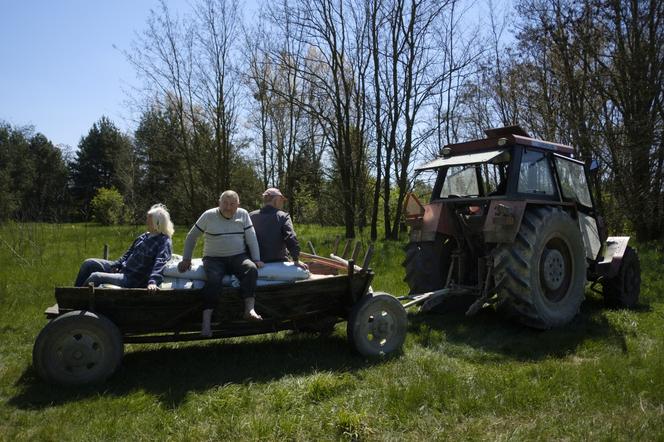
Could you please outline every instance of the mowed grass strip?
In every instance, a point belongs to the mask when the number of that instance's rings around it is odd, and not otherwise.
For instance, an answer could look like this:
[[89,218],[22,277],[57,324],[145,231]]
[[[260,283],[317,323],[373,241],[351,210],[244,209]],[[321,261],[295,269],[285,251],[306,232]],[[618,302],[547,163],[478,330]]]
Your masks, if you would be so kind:
[[[139,226],[104,227],[80,224],[8,224],[0,227],[0,440],[535,440],[663,440],[664,427],[664,260],[653,244],[639,247],[643,281],[640,304],[636,310],[605,310],[600,296],[589,291],[580,315],[565,328],[538,332],[510,322],[488,309],[469,319],[459,309],[442,314],[409,313],[409,333],[402,353],[382,360],[369,360],[352,354],[345,338],[345,324],[339,324],[331,336],[286,333],[194,343],[126,346],[126,355],[118,372],[105,385],[76,389],[48,385],[39,380],[31,366],[31,352],[35,337],[46,323],[42,310],[54,303],[53,286],[70,285],[83,258],[101,255],[104,243],[109,245],[112,259],[120,255],[143,228]],[[373,289],[399,295],[408,292],[402,280],[403,243],[377,242],[371,267],[376,271]],[[299,225],[298,232],[304,247],[310,239],[320,254],[329,254],[341,229]],[[187,227],[178,227],[174,241],[175,252],[180,254]]]

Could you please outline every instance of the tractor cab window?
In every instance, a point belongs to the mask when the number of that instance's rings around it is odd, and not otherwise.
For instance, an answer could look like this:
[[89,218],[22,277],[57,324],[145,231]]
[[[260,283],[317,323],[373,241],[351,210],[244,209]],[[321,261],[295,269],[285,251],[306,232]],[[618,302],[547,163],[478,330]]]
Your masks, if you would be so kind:
[[524,150],[521,161],[518,184],[518,193],[528,193],[542,195],[555,195],[555,188],[548,160],[544,153],[536,151]]
[[487,196],[504,195],[506,191],[507,175],[507,170],[509,159],[509,155],[505,155],[494,162],[457,166],[450,166],[447,171],[440,196],[441,198],[454,197],[470,197]]
[[445,198],[451,196],[461,197],[470,196],[479,196],[479,189],[475,165],[467,165],[465,166],[452,166],[448,168],[443,186],[441,192],[440,197]]
[[575,201],[584,206],[591,208],[592,202],[583,164],[573,160],[555,155],[555,161],[556,167],[560,181],[562,193],[564,198],[570,200]]
[[486,196],[490,196],[505,195],[507,188],[507,182],[508,172],[509,156],[507,156],[503,162],[497,163],[487,163],[480,165],[483,193]]

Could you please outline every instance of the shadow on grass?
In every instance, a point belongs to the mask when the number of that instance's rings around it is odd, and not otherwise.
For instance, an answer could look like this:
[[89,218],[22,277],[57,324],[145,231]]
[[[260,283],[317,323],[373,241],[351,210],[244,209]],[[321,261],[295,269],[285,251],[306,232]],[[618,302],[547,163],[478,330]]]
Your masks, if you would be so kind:
[[139,345],[128,346],[120,368],[106,383],[96,386],[78,388],[54,386],[41,381],[31,366],[26,369],[16,384],[22,391],[8,401],[9,405],[22,409],[39,409],[76,401],[99,395],[123,396],[138,391],[152,392],[166,407],[178,407],[190,392],[199,392],[229,384],[265,383],[290,375],[305,375],[319,371],[350,372],[376,364],[392,358],[376,359],[366,359],[352,353],[346,340],[339,335],[323,336],[284,333],[274,336],[234,339],[182,346],[170,344],[146,348]]
[[[438,313],[409,315],[409,333],[415,336],[416,342],[425,347],[433,348],[452,344],[452,346],[468,346],[480,352],[456,352],[452,347],[445,350],[455,354],[461,353],[461,357],[480,361],[501,360],[535,361],[553,357],[558,358],[573,354],[582,343],[588,340],[596,341],[603,345],[617,348],[624,352],[627,348],[624,336],[611,325],[602,311],[606,310],[601,299],[588,296],[582,305],[580,313],[568,324],[561,328],[546,330],[538,330],[524,326],[491,309],[484,309],[471,318],[464,315],[465,310],[457,305],[445,313]],[[647,311],[649,307],[640,305],[635,311]]]

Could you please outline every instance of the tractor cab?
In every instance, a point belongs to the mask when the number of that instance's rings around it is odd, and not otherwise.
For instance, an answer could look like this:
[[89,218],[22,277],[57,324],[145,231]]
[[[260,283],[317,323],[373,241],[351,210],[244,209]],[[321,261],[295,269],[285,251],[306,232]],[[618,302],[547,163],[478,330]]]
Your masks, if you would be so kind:
[[[586,256],[589,260],[596,260],[607,235],[602,220],[595,211],[587,173],[584,163],[573,158],[574,149],[569,146],[533,139],[517,125],[505,128],[486,130],[487,138],[445,146],[443,156],[417,168],[418,172],[435,170],[437,174],[428,208],[409,201],[407,215],[412,225],[417,224],[418,213],[430,210],[434,216],[422,216],[429,223],[421,229],[412,229],[411,234],[430,236],[435,232],[446,234],[460,241],[469,236],[477,237],[485,243],[508,243],[514,241],[524,212],[529,205],[552,205],[561,207],[577,221],[583,237]],[[433,226],[434,219],[439,223]]]

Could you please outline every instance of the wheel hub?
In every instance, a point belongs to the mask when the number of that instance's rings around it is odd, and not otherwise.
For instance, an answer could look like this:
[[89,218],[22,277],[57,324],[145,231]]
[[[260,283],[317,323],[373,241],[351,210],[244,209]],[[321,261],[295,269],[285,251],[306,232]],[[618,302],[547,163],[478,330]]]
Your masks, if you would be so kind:
[[100,356],[100,347],[92,337],[84,335],[74,335],[63,339],[58,352],[62,366],[66,371],[75,372],[93,368],[99,362]]
[[563,255],[557,249],[550,249],[545,252],[542,269],[543,271],[543,280],[549,290],[554,291],[559,289],[563,283],[565,275],[565,261]]
[[383,311],[377,315],[373,317],[372,325],[371,330],[373,336],[377,339],[382,340],[388,338],[390,334],[394,324],[394,322],[390,315]]

